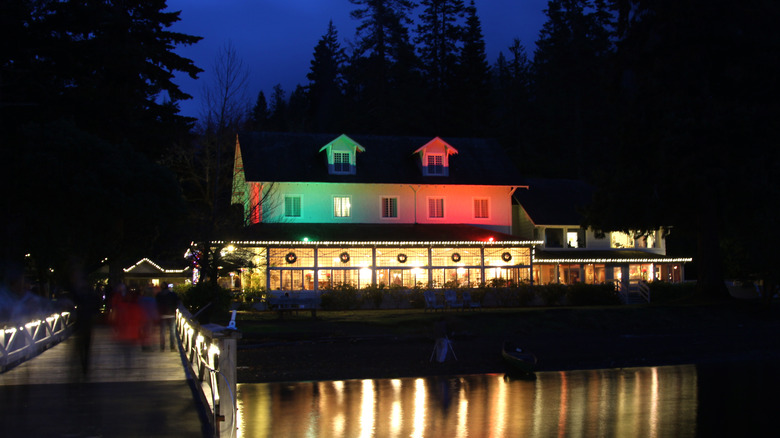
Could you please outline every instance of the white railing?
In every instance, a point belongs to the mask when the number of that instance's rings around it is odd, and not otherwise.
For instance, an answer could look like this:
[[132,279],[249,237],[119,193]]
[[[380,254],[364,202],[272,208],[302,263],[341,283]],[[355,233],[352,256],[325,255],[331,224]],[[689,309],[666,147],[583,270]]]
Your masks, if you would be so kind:
[[44,350],[60,342],[70,334],[74,322],[70,312],[51,313],[42,319],[35,319],[16,326],[4,326],[0,340],[0,371],[4,371],[22,362],[35,356]]
[[241,338],[241,333],[235,330],[233,320],[228,328],[212,324],[201,326],[186,308],[180,305],[176,313],[176,327],[184,356],[189,366],[189,373],[195,381],[201,401],[207,408],[207,415],[215,437],[225,436],[232,437],[237,427],[236,421],[237,407],[235,396],[236,392],[236,356],[237,340]]

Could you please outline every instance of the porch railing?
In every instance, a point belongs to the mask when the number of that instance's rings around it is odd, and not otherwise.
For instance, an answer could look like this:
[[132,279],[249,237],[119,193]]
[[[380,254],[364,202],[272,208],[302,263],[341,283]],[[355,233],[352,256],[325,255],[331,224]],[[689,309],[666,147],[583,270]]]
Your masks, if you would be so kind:
[[237,427],[236,418],[237,414],[236,393],[236,356],[237,340],[241,338],[241,333],[232,328],[212,324],[200,325],[183,305],[179,305],[176,314],[176,327],[182,349],[182,353],[187,361],[188,375],[192,378],[202,403],[207,408],[206,412],[214,437],[232,437]]
[[0,372],[4,371],[35,356],[66,338],[70,334],[74,321],[70,312],[53,313],[45,317],[36,318],[19,325],[13,324],[4,326],[0,340]]
[[627,285],[619,280],[615,280],[615,286],[619,293],[624,304],[649,303],[651,300],[651,296],[649,284],[643,280],[630,280]]

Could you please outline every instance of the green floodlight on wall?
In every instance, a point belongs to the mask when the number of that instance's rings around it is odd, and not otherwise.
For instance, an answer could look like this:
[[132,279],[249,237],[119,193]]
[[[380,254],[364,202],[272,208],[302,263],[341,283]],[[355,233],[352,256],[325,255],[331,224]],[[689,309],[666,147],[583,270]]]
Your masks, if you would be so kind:
[[303,237],[302,241],[304,242],[308,242],[309,240],[309,238],[307,237]]

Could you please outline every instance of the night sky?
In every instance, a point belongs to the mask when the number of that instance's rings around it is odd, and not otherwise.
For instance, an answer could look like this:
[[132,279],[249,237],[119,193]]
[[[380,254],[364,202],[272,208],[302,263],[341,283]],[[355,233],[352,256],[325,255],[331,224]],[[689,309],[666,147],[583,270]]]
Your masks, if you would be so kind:
[[[355,27],[360,23],[350,18],[350,12],[357,7],[346,0],[168,0],[169,11],[181,11],[180,19],[171,30],[205,38],[195,45],[177,48],[176,52],[194,61],[203,71],[198,81],[179,74],[176,81],[184,91],[192,95],[194,99],[180,103],[182,115],[197,117],[201,112],[200,96],[203,88],[209,84],[215,57],[226,44],[231,43],[250,71],[249,98],[253,104],[261,89],[269,100],[274,85],[281,84],[288,94],[299,84],[307,85],[306,77],[315,45],[326,32],[328,21],[332,19],[338,32],[341,45],[350,53],[350,45],[355,39]],[[531,58],[538,33],[545,20],[544,11],[548,0],[475,0],[485,38],[488,60],[491,65],[502,50],[505,55],[514,38],[519,38]]]

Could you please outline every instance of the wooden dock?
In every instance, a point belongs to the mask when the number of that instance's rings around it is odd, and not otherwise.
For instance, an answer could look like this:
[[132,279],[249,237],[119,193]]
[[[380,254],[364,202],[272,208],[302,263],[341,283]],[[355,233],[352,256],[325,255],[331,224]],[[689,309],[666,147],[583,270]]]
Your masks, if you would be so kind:
[[155,338],[153,351],[141,351],[140,347],[128,348],[114,341],[110,327],[98,325],[93,332],[88,372],[84,374],[78,360],[77,340],[74,336],[35,357],[0,375],[0,419],[0,437],[198,437],[209,436],[208,426],[204,426],[202,408],[197,405],[179,352],[157,350],[158,343]]

